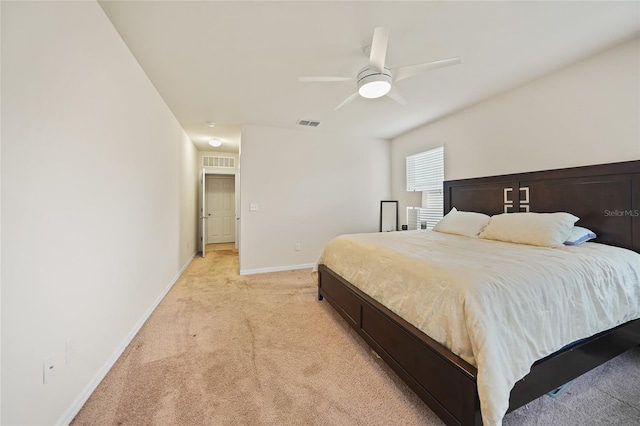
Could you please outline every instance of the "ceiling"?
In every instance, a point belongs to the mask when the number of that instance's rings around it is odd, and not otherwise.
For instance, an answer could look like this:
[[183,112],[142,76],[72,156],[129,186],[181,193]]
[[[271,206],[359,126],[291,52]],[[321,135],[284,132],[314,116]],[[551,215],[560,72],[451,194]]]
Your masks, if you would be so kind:
[[[242,123],[295,129],[298,119],[320,120],[319,128],[305,128],[314,132],[337,132],[389,139],[606,49],[640,34],[640,2],[589,1],[539,2],[374,1],[286,2],[260,1],[100,1],[101,6],[122,38],[199,150],[215,150],[206,145],[209,138],[220,138],[224,145],[216,151],[238,152]],[[334,107],[356,90],[355,81],[332,83],[300,83],[298,76],[354,76],[369,61],[362,49],[370,43],[376,26],[387,26],[390,31],[386,65],[392,67],[408,65],[459,56],[462,63],[398,82],[396,86],[410,103],[403,107],[387,97],[377,99],[358,99],[335,112]],[[212,129],[206,125],[209,119],[217,124]]]

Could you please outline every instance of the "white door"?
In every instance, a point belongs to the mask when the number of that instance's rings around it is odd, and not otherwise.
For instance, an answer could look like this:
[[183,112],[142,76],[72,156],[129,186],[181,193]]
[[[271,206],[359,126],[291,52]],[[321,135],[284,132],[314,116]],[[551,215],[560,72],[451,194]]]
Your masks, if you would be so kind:
[[209,175],[206,179],[206,186],[207,190],[206,198],[207,202],[206,214],[208,218],[207,223],[207,243],[228,243],[235,242],[235,176],[215,176]]
[[206,233],[207,217],[204,213],[204,209],[206,205],[206,173],[203,167],[202,171],[200,183],[201,187],[200,196],[200,217],[199,238],[201,249],[203,259],[206,255]]

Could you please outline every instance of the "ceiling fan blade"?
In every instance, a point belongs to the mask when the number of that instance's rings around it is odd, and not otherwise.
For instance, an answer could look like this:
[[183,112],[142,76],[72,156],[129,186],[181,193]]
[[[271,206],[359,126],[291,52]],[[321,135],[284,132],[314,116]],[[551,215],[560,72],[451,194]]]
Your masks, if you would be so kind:
[[408,102],[402,94],[397,88],[393,87],[392,87],[390,91],[385,95],[402,105],[407,105]]
[[344,77],[324,76],[308,76],[304,77],[299,77],[299,81],[302,82],[336,82],[352,80],[354,78],[350,77]]
[[446,59],[414,65],[401,67],[396,68],[391,71],[394,77],[394,81],[398,81],[426,72],[435,69],[447,66],[459,64],[461,63],[461,59],[459,57]]
[[349,96],[345,99],[337,106],[333,109],[336,110],[337,110],[356,99],[359,95],[359,93],[357,92],[355,92]]
[[369,61],[369,65],[382,73],[384,70],[386,56],[388,37],[389,32],[388,28],[382,27],[376,27],[374,32]]

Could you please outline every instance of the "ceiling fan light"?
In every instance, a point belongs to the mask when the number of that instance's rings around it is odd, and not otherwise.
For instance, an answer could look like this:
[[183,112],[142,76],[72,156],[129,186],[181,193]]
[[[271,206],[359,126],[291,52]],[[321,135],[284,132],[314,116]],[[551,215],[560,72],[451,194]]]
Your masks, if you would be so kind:
[[214,147],[218,147],[222,145],[222,142],[218,139],[210,139],[208,142],[210,146]]
[[358,74],[357,79],[358,91],[359,95],[365,98],[378,98],[386,95],[390,91],[392,82],[392,77],[390,69],[385,67],[383,73],[370,67],[364,67]]
[[360,86],[358,91],[361,96],[365,98],[378,98],[384,96],[389,92],[391,88],[391,84],[386,81],[371,81]]

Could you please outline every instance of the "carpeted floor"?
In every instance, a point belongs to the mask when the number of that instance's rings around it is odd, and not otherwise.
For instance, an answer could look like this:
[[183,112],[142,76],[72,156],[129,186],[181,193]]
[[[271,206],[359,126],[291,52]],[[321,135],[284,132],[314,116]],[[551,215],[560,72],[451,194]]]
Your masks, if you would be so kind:
[[[443,425],[440,421],[384,363],[375,356],[326,301],[316,301],[317,292],[309,270],[239,276],[237,253],[229,246],[215,246],[204,259],[196,258],[156,310],[73,421],[72,425]],[[572,382],[565,393],[556,398],[545,396],[507,415],[504,425],[640,425],[640,349],[634,349]]]

